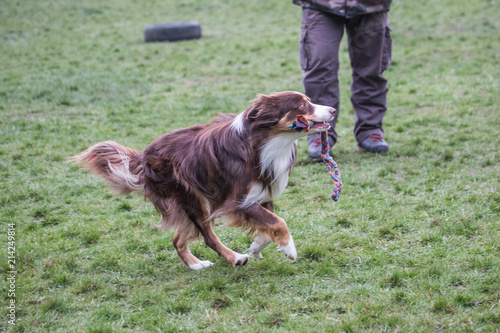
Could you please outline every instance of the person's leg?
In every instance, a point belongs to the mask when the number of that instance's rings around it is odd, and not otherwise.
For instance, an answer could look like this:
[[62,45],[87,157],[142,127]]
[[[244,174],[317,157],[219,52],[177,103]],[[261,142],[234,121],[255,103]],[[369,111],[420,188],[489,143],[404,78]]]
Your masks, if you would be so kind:
[[[339,65],[338,57],[339,47],[343,34],[344,24],[344,18],[314,10],[304,8],[302,14],[302,21],[300,43],[300,58],[301,66],[304,71],[303,76],[304,93],[311,98],[313,103],[330,106],[337,110],[334,120],[331,123],[332,128],[329,132],[329,140],[331,146],[337,142],[337,134],[334,129],[336,124],[339,112],[339,85],[337,76]],[[316,139],[319,143],[320,136],[319,133],[308,136],[308,144],[314,148]],[[317,149],[320,158],[321,145],[319,144]]]
[[387,19],[387,13],[363,15],[346,20],[346,27],[352,71],[351,100],[355,113],[354,135],[359,145],[365,141],[377,141],[378,137],[383,138],[384,134],[382,123],[383,118],[387,109],[387,82],[382,73],[389,67],[391,54],[390,26]]

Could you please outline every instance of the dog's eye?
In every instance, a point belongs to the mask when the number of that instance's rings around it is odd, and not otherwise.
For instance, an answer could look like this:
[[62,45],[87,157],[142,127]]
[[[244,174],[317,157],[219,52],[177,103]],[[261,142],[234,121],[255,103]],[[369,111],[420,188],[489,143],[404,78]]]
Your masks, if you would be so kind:
[[306,103],[304,101],[301,105],[302,108],[305,108],[306,107]]

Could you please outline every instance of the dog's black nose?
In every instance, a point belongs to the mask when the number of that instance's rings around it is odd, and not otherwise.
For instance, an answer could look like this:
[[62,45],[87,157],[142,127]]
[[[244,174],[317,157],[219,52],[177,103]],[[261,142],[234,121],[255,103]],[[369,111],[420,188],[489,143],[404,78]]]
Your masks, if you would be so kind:
[[334,116],[336,112],[336,109],[332,108],[331,107],[329,111],[332,116]]

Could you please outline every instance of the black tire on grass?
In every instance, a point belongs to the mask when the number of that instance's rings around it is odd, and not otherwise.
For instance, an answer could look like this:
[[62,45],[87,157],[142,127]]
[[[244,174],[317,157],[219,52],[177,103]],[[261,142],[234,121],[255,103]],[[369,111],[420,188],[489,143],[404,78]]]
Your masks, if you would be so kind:
[[178,22],[155,24],[146,26],[144,31],[145,41],[150,42],[175,41],[201,38],[201,27],[200,23],[195,21],[189,22]]

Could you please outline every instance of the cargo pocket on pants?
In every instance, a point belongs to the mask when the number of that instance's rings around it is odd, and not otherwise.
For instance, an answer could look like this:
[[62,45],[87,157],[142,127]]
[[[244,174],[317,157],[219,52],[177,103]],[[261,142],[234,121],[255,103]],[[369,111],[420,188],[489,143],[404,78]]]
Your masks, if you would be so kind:
[[300,50],[300,65],[302,69],[303,70],[307,70],[309,67],[309,56],[307,46],[307,37],[308,25],[306,24],[302,24],[301,29],[299,44]]
[[385,28],[384,48],[383,51],[382,67],[382,71],[386,70],[390,67],[391,63],[392,55],[392,39],[391,35],[392,27],[388,22]]

